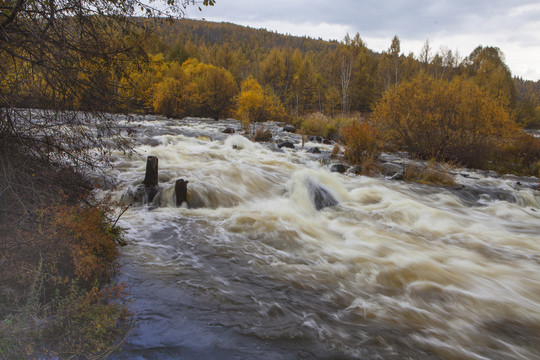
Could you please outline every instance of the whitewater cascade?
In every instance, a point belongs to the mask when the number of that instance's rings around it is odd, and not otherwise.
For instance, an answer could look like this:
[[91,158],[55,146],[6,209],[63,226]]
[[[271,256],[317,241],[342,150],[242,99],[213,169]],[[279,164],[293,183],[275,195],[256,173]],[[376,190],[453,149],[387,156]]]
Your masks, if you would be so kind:
[[[328,160],[332,145],[306,143],[306,147],[319,146],[322,154],[312,154],[301,148],[300,135],[285,133],[275,126],[272,132],[296,144],[296,150],[251,142],[242,135],[220,133],[225,127],[239,127],[234,121],[214,121],[197,119],[169,120],[156,116],[138,120],[136,154],[130,157],[119,152],[113,155],[114,168],[107,174],[118,185],[100,193],[126,203],[144,176],[147,155],[159,158],[160,194],[151,205],[132,206],[119,220],[130,244],[122,249],[121,270],[117,280],[128,283],[139,323],[117,359],[348,359],[540,359],[540,192],[517,184],[513,179],[488,177],[471,172],[469,177],[457,176],[455,180],[470,188],[493,188],[512,195],[513,202],[480,195],[472,200],[447,189],[385,179],[328,172]],[[175,181],[180,178],[188,180],[188,205],[176,206],[174,194]]]

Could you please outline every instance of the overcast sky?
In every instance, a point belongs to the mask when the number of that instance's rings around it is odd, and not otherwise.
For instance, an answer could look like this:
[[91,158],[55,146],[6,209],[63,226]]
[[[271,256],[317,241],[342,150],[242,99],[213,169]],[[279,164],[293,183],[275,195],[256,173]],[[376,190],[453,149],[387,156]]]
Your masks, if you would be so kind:
[[187,18],[204,18],[210,21],[225,21],[257,28],[263,28],[281,33],[318,38],[342,40],[348,31],[351,35],[358,33],[370,49],[380,51],[388,49],[393,36],[397,34],[401,41],[401,49],[406,55],[411,51],[417,56],[427,38],[435,52],[443,45],[454,51],[457,50],[462,57],[467,56],[478,45],[499,47],[505,55],[506,62],[514,75],[535,81],[540,79],[540,0],[454,0],[450,1],[426,0],[263,0],[217,0],[214,7],[203,8],[201,13],[193,7],[188,9]]

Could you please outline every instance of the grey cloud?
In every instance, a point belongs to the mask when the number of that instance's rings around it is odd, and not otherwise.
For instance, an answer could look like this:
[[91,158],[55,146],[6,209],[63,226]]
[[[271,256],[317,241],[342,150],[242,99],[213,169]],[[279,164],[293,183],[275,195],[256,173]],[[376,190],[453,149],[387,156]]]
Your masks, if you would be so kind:
[[473,1],[467,0],[441,1],[412,0],[408,1],[390,0],[383,1],[379,0],[356,1],[352,0],[336,0],[332,1],[312,0],[293,1],[277,0],[272,1],[218,0],[214,8],[204,9],[202,15],[207,17],[218,18],[233,22],[278,21],[286,21],[294,23],[319,23],[323,22],[346,25],[358,32],[375,35],[392,34],[412,38],[425,38],[441,32],[464,31],[471,28],[485,26],[489,19],[495,17],[502,18],[511,12],[512,8],[521,5],[532,4],[536,2],[522,0],[518,1],[486,0]]

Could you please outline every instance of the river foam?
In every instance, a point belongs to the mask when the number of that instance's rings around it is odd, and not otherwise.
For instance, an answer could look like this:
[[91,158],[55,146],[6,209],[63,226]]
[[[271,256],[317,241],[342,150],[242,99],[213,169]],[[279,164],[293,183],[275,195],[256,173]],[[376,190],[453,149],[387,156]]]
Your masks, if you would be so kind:
[[[118,358],[236,358],[285,359],[308,358],[434,359],[539,359],[540,347],[540,232],[539,191],[528,188],[516,188],[515,181],[483,177],[478,186],[499,187],[515,196],[515,202],[486,198],[471,202],[446,189],[366,177],[329,173],[326,155],[332,146],[323,147],[321,158],[300,149],[300,137],[273,129],[274,134],[297,143],[297,149],[282,149],[251,142],[241,135],[223,135],[219,130],[237,123],[196,120],[173,121],[156,118],[139,123],[137,154],[129,159],[119,153],[115,154],[116,165],[109,175],[119,183],[108,194],[120,200],[143,180],[146,155],[159,157],[161,197],[158,208],[152,209],[142,205],[130,208],[119,220],[131,244],[123,249],[120,279],[131,285],[141,325]],[[174,181],[181,178],[189,181],[187,208],[174,206]],[[312,190],[334,199],[318,209]],[[474,188],[473,179],[461,177],[459,181]]]

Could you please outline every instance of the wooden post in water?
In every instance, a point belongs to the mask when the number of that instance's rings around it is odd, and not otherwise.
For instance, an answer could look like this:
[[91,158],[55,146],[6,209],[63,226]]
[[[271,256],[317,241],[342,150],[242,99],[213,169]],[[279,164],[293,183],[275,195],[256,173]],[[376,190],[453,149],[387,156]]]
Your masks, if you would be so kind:
[[145,177],[143,183],[147,188],[153,187],[158,185],[158,158],[154,156],[148,156],[147,158],[146,169]]
[[183,201],[187,203],[187,185],[189,181],[185,181],[184,179],[178,179],[175,184],[176,204],[178,207],[182,205]]
[[145,187],[145,196],[144,203],[151,203],[159,191],[158,184],[158,158],[154,156],[148,156],[147,158],[145,178],[144,179],[143,184]]

